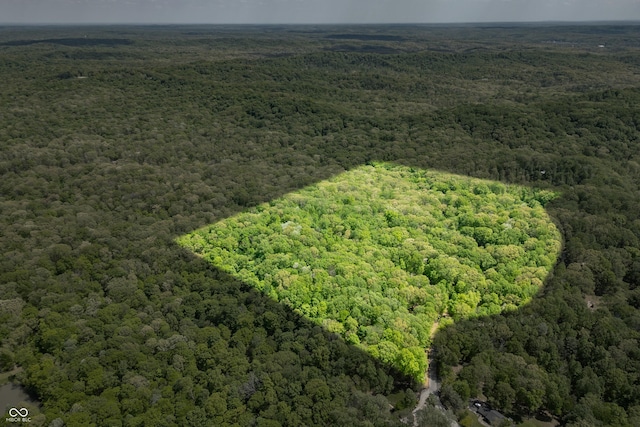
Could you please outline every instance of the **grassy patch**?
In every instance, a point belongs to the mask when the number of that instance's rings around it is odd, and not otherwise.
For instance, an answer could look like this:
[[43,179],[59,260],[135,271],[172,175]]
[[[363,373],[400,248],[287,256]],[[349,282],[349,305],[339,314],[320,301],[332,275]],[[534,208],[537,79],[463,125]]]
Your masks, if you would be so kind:
[[446,312],[455,320],[472,316],[495,314],[527,302],[538,290],[555,262],[560,246],[560,235],[542,206],[555,195],[549,192],[431,171],[420,170],[384,163],[363,166],[285,196],[179,238],[179,243],[218,267],[292,308],[378,358],[421,381],[427,366],[425,350],[430,344],[430,328]]
[[470,411],[466,410],[468,411],[465,411],[465,415],[459,420],[459,424],[463,427],[486,427],[478,420],[478,416]]

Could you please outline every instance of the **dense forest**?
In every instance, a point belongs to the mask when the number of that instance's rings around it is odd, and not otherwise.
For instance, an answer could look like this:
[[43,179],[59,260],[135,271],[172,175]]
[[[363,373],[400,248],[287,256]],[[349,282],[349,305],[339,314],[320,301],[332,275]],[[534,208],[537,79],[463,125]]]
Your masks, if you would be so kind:
[[[545,413],[567,426],[640,426],[640,209],[640,27],[632,25],[536,26],[468,26],[222,27],[0,27],[0,248],[0,373],[11,373],[40,404],[28,404],[33,426],[252,426],[307,425],[402,426],[423,384],[344,338],[175,243],[182,236],[364,165],[382,162],[497,181],[504,186],[527,186],[533,194],[557,194],[544,205],[564,241],[557,262],[538,293],[516,310],[483,313],[442,326],[432,340],[433,360],[443,381],[439,399],[456,416],[464,418],[469,397],[480,397],[518,422]],[[429,408],[418,418],[423,425],[447,424]]]
[[419,382],[424,381],[433,328],[444,315],[454,320],[476,316],[489,315],[515,309],[535,295],[555,263],[560,249],[560,235],[541,205],[555,196],[545,191],[535,192],[520,186],[507,187],[496,182],[458,177],[449,174],[433,173],[383,163],[357,168],[326,181],[270,202],[180,238],[178,242],[221,269],[301,314]]

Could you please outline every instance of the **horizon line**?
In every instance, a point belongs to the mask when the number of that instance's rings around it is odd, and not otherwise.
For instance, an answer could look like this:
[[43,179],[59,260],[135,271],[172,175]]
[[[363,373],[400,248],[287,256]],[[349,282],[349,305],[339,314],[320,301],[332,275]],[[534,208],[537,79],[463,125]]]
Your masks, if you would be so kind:
[[91,26],[204,26],[361,26],[374,25],[378,26],[385,25],[394,26],[410,25],[419,26],[444,26],[467,25],[538,25],[542,24],[561,25],[577,25],[581,24],[602,25],[610,24],[621,25],[640,25],[640,20],[539,20],[537,21],[461,21],[439,22],[361,22],[272,22],[268,23],[246,22],[146,22],[25,22],[0,22],[0,27],[15,27],[26,26],[30,27]]

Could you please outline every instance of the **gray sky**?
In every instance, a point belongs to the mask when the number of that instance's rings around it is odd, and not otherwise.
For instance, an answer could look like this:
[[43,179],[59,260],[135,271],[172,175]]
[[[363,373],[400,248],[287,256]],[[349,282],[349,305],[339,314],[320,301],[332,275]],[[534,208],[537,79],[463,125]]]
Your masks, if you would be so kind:
[[640,20],[640,0],[0,0],[0,23],[374,23],[397,22],[421,23],[448,22],[544,21],[554,20],[569,21],[600,20]]

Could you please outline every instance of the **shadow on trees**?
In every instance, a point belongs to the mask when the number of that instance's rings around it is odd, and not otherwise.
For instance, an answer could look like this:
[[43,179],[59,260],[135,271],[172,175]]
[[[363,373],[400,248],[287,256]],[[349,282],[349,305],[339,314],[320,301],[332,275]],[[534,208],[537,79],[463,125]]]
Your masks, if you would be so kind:
[[[554,153],[535,152],[528,146],[506,147],[498,140],[475,139],[455,146],[427,140],[417,144],[380,141],[363,150],[356,145],[334,148],[336,157],[324,160],[347,170],[372,160],[393,161],[411,167],[432,167],[449,172],[497,180],[507,184],[529,185],[555,189],[562,194],[548,206],[548,212],[563,234],[565,245],[558,263],[533,301],[515,311],[496,316],[464,320],[440,331],[435,337],[436,362],[448,388],[449,402],[463,402],[470,396],[486,393],[494,406],[508,413],[534,413],[543,408],[557,415],[566,414],[583,403],[592,388],[581,385],[579,378],[584,369],[597,371],[598,382],[605,390],[602,405],[627,405],[629,397],[623,397],[633,386],[630,379],[614,383],[605,377],[631,361],[618,352],[608,353],[614,348],[624,348],[636,335],[626,326],[636,324],[637,318],[620,297],[620,293],[637,286],[638,266],[622,248],[637,244],[637,237],[621,222],[615,223],[617,214],[632,218],[638,215],[630,211],[632,203],[623,183],[605,188],[596,184],[607,180],[612,159],[598,159],[580,154],[570,156]],[[611,297],[617,294],[619,303],[596,311],[585,303],[584,295]],[[277,197],[292,190],[278,192],[267,197],[257,196],[269,194],[256,186],[247,201],[251,205]],[[330,177],[325,170],[313,168],[307,178],[316,181]],[[482,135],[482,129],[466,129],[469,136]],[[452,366],[464,366],[459,376],[453,374]],[[607,359],[615,368],[598,365]],[[485,115],[481,106],[474,114]],[[473,126],[471,121],[465,121],[464,126]]]
[[[200,63],[172,68],[96,70],[90,86],[73,89],[105,101],[61,110],[47,126],[33,126],[33,118],[18,108],[7,113],[6,132],[12,143],[3,151],[1,192],[7,204],[5,246],[0,283],[6,298],[21,299],[34,309],[20,333],[6,332],[16,349],[33,342],[33,358],[17,355],[33,366],[26,376],[45,401],[64,403],[51,387],[59,386],[55,375],[39,378],[37,368],[48,353],[57,357],[68,371],[98,344],[117,352],[128,338],[112,337],[124,319],[165,320],[173,332],[208,342],[198,330],[212,326],[233,352],[220,349],[220,364],[229,364],[227,380],[215,375],[209,392],[219,389],[217,381],[231,381],[231,393],[258,413],[262,405],[251,393],[267,380],[247,377],[255,363],[300,385],[288,391],[290,401],[303,392],[307,379],[322,378],[327,387],[350,387],[386,394],[403,389],[409,382],[358,349],[348,345],[290,310],[177,247],[173,238],[367,162],[386,161],[523,185],[557,189],[561,194],[547,209],[566,239],[561,260],[539,294],[528,306],[504,315],[460,321],[437,334],[435,344],[440,371],[459,397],[473,394],[482,383],[502,392],[498,407],[533,410],[543,405],[557,413],[566,413],[577,405],[607,402],[627,407],[638,403],[637,378],[624,374],[638,368],[637,332],[640,328],[640,259],[638,254],[637,165],[637,90],[607,91],[534,104],[463,105],[415,114],[395,105],[371,115],[367,87],[400,91],[407,88],[393,86],[400,77],[347,81],[362,98],[344,108],[342,95],[324,93],[322,73],[305,76],[316,83],[310,89],[283,78],[281,69],[339,70],[372,67],[420,66],[431,59],[419,56],[397,57],[324,52],[303,57],[271,58],[263,64],[270,88],[291,90],[287,97],[250,86],[253,63]],[[124,379],[128,366],[114,357],[99,361]],[[67,86],[81,81],[57,80],[51,90],[64,106]],[[112,299],[94,314],[89,306],[98,293]],[[48,114],[50,101],[27,100],[29,107]],[[608,304],[589,308],[584,295],[606,298]],[[174,364],[173,353],[154,353],[163,366]],[[110,385],[97,382],[85,394],[97,395]],[[505,379],[513,372],[523,381],[519,389]],[[206,371],[207,352],[193,358]],[[455,378],[449,366],[469,365]],[[326,389],[318,382],[314,396],[326,396]],[[441,70],[456,68],[446,57]],[[210,74],[221,78],[218,86],[209,83]],[[551,399],[540,400],[540,389]],[[54,410],[68,413],[71,405]]]
[[[255,364],[270,372],[285,370],[287,382],[295,382],[306,377],[306,381],[314,377],[331,378],[335,381],[346,381],[365,393],[387,394],[417,387],[412,379],[392,367],[387,366],[360,349],[344,342],[337,334],[330,333],[319,325],[300,315],[289,307],[270,298],[253,287],[242,282],[182,248],[175,248],[186,261],[185,271],[198,275],[203,273],[197,280],[185,282],[192,294],[185,297],[182,309],[185,318],[193,319],[195,324],[201,328],[209,326],[224,326],[229,329],[230,343],[240,349],[251,365]],[[193,305],[191,298],[203,300]]]

